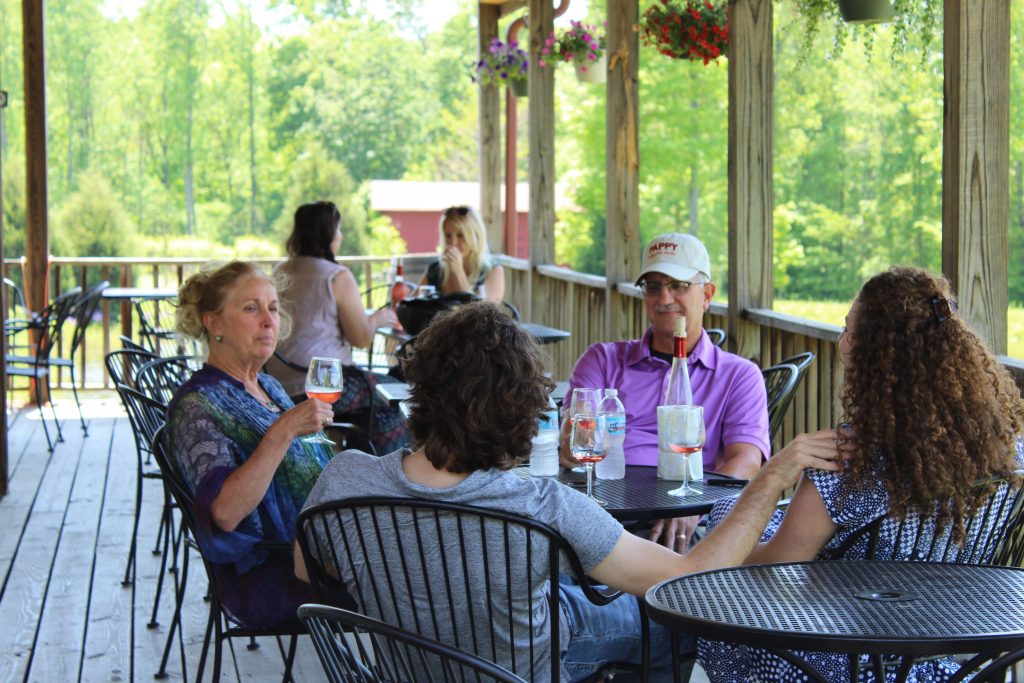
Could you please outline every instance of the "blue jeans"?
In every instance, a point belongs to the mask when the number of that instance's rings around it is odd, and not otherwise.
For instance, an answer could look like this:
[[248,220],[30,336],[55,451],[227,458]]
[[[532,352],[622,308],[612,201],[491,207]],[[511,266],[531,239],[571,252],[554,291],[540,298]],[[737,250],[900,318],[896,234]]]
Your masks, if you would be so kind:
[[[570,638],[567,650],[562,653],[562,666],[567,671],[572,682],[581,681],[592,675],[608,662],[619,662],[640,665],[642,656],[641,617],[636,599],[630,595],[624,595],[608,605],[599,606],[589,601],[578,586],[562,583],[559,585],[561,610]],[[671,632],[663,626],[652,621],[650,625],[651,653],[650,682],[672,681]],[[695,638],[680,635],[680,652],[692,652],[695,648]],[[616,681],[623,680],[622,674],[616,674]]]

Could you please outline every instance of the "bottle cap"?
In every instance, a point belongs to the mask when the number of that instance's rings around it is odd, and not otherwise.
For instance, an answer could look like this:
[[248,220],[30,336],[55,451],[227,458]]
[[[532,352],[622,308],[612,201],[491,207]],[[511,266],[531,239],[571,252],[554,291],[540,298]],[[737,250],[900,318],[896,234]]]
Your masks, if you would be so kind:
[[676,320],[674,336],[679,337],[687,337],[686,328],[686,316],[682,316]]
[[618,393],[617,389],[615,388],[606,388],[605,391],[605,396],[608,397],[617,397]]

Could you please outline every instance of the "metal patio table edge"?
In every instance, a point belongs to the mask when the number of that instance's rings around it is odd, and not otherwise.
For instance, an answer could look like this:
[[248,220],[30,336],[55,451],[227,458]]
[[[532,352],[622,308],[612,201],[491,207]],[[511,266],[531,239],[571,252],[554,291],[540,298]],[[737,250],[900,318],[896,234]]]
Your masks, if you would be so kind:
[[[690,482],[696,487],[713,492],[712,496],[706,498],[702,496],[670,497],[663,493],[658,494],[666,504],[659,506],[650,506],[651,498],[636,499],[628,505],[618,507],[610,505],[604,509],[621,522],[629,522],[629,528],[660,519],[707,514],[718,500],[738,495],[746,481],[706,470],[704,479]],[[641,465],[626,465],[626,477],[617,480],[594,478],[594,497],[606,499],[612,504],[614,497],[609,488],[627,486],[631,481],[637,486],[648,486],[653,485],[662,489],[678,488],[680,481],[657,479],[655,466]],[[513,471],[522,478],[552,479],[566,486],[585,492],[585,476],[560,467],[558,474],[548,477],[534,477],[529,474],[529,463],[516,467]],[[736,486],[714,486],[707,483],[709,479],[736,481]],[[643,479],[638,481],[630,476],[642,473]]]
[[[796,655],[793,651],[808,651],[871,656],[873,668],[879,666],[884,655],[898,657],[901,665],[897,672],[896,682],[905,681],[915,660],[941,655],[978,654],[962,664],[961,668],[949,683],[956,683],[978,672],[985,664],[1001,654],[1024,647],[1024,618],[1019,630],[985,634],[963,634],[933,638],[920,635],[903,637],[885,636],[846,636],[835,634],[784,632],[773,629],[736,625],[681,612],[665,605],[657,597],[658,590],[671,583],[711,574],[767,568],[780,568],[797,566],[878,565],[885,567],[896,567],[936,565],[947,567],[980,569],[984,571],[1005,571],[1019,574],[1024,583],[1024,568],[984,565],[864,560],[816,560],[803,562],[753,564],[707,570],[669,579],[652,586],[643,596],[649,618],[674,631],[694,634],[707,639],[757,647],[772,653],[794,665],[813,680],[828,683],[828,679]],[[858,669],[854,667],[850,680],[856,682]],[[885,680],[876,673],[876,680]],[[886,591],[883,586],[876,591]]]

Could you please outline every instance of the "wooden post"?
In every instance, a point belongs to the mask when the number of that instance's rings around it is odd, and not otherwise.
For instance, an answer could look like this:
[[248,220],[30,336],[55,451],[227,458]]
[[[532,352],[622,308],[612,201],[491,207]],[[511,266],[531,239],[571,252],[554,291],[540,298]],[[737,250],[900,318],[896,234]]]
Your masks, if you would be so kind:
[[730,0],[728,175],[729,275],[728,291],[730,350],[748,358],[757,358],[760,354],[760,333],[757,325],[742,319],[741,312],[749,308],[771,308],[773,300],[772,269],[773,242],[772,237],[773,186],[772,181],[773,127],[773,99],[772,0]]
[[606,338],[610,340],[624,339],[634,335],[616,289],[617,282],[635,279],[640,267],[639,209],[638,88],[639,36],[633,28],[638,22],[638,0],[606,0],[609,74],[607,81],[606,150],[606,312]]
[[27,304],[32,311],[41,311],[48,303],[47,284],[48,264],[47,187],[47,161],[43,0],[22,0],[26,169],[26,246],[24,274]]
[[[500,100],[501,90],[493,84],[479,86],[478,102],[479,122],[480,211],[487,229],[488,242],[492,252],[502,248],[501,235],[502,231],[500,197],[501,169],[501,104]],[[479,52],[481,56],[486,53],[492,40],[498,36],[499,6],[480,3],[479,8]]]
[[[30,310],[41,311],[48,303],[48,284],[47,163],[45,83],[44,13],[42,0],[22,0],[23,32],[23,67],[25,123],[26,191],[26,228],[24,279],[26,300]],[[41,330],[30,330],[31,343],[38,345],[42,334]],[[43,402],[50,399],[44,388],[41,394]],[[35,394],[30,386],[29,394],[34,398]]]
[[[550,0],[528,0],[529,28],[529,83],[528,87],[529,167],[530,206],[529,215],[530,257],[531,266],[554,263],[554,114],[553,89],[555,68],[539,68],[540,51],[553,29],[553,9]],[[526,318],[533,321],[533,312],[542,310],[548,302],[537,273],[533,270],[531,276],[531,309]]]
[[944,57],[943,214],[942,267],[957,293],[960,313],[998,355],[1007,353],[1009,186],[1009,104],[1010,0],[945,0]]

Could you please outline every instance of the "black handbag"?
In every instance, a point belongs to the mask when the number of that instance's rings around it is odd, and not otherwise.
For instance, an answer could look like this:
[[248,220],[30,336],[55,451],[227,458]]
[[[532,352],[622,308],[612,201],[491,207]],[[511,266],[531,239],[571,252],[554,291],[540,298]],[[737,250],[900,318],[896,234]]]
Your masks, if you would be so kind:
[[468,292],[458,292],[440,295],[435,294],[427,297],[406,299],[400,301],[396,308],[396,314],[406,333],[413,336],[418,335],[439,312],[456,309],[462,306],[473,302],[480,301],[480,297]]

